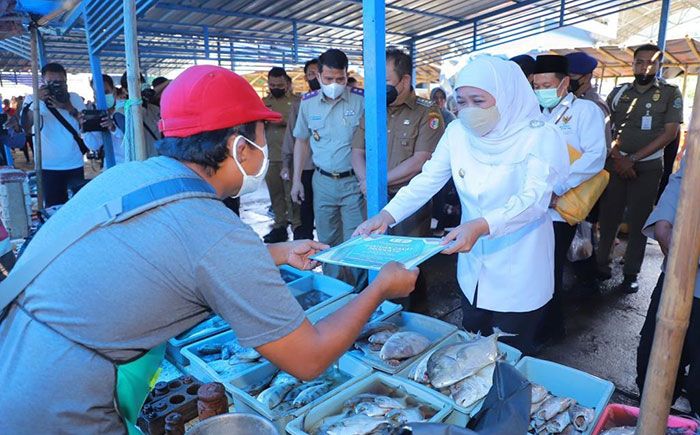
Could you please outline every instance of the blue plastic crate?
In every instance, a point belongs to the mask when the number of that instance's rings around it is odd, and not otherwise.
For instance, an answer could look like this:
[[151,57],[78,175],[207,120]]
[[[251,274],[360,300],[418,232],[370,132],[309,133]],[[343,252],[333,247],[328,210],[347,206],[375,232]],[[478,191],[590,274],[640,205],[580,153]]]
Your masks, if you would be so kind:
[[347,353],[380,371],[392,374],[398,373],[402,371],[426,353],[431,351],[433,348],[451,335],[457,330],[456,326],[434,318],[420,314],[402,311],[385,319],[385,321],[393,323],[398,326],[400,331],[411,331],[419,333],[427,337],[431,343],[429,347],[420,354],[402,361],[399,365],[395,366],[390,365],[379,357],[379,352],[374,352],[368,355],[357,349],[353,348]]
[[516,364],[516,368],[531,382],[538,384],[544,387],[556,396],[573,398],[582,406],[594,408],[595,412],[595,421],[590,425],[590,429],[584,435],[591,434],[596,424],[608,403],[614,391],[614,383],[576,369],[549,361],[529,357],[525,357]]
[[[292,282],[288,286],[293,296],[297,299],[308,314],[320,309],[349,294],[353,291],[353,287],[339,280],[316,273],[310,273],[310,274]],[[316,303],[304,305],[305,298],[314,295],[321,299]]]
[[[468,407],[458,406],[450,396],[442,395],[450,402],[454,409],[445,422],[465,427],[471,416],[475,415],[481,408],[483,404],[483,399]],[[514,366],[521,358],[522,352],[515,348],[499,341],[498,346],[499,352],[505,354],[505,361]],[[463,331],[458,331],[433,348],[430,352],[432,352],[443,347],[464,342],[469,341],[469,334]],[[410,372],[423,358],[419,358],[410,365],[396,374],[404,378],[408,378]]]
[[296,417],[303,414],[318,403],[331,397],[339,391],[368,376],[372,373],[372,369],[359,361],[348,356],[342,356],[334,365],[342,373],[350,377],[349,379],[305,406],[298,409],[287,415],[280,415],[260,402],[256,398],[245,392],[246,387],[257,383],[272,375],[277,369],[269,361],[254,369],[241,374],[223,385],[233,398],[235,408],[237,412],[249,412],[258,414],[272,421],[282,434],[287,424]]
[[[309,320],[314,323],[332,314],[340,309],[358,296],[357,294],[349,294],[312,312],[308,316]],[[378,307],[372,315],[370,321],[381,321],[397,313],[402,310],[402,306],[389,301],[385,301]]]
[[169,340],[166,345],[166,354],[173,363],[181,369],[190,362],[181,352],[182,348],[187,345],[214,335],[229,329],[229,325],[219,315],[212,315],[207,319],[184,332]]
[[283,265],[279,267],[280,274],[282,279],[288,284],[299,279],[314,273],[309,271],[303,271],[288,265]]
[[286,432],[292,435],[305,435],[325,417],[340,413],[345,402],[356,395],[363,393],[376,393],[385,394],[390,391],[399,391],[411,397],[422,405],[433,408],[436,412],[429,422],[443,422],[452,410],[452,406],[443,396],[430,389],[411,381],[382,373],[375,373],[343,389],[339,389],[334,395],[310,408],[308,412],[297,417],[287,425]]

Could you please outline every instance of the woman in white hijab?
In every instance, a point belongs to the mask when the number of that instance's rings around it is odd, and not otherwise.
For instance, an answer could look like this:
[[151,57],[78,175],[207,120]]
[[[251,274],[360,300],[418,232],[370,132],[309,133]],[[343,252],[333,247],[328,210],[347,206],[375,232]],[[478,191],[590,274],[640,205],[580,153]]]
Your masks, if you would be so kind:
[[491,56],[477,56],[458,73],[455,84],[459,121],[448,126],[431,159],[425,163],[421,173],[402,189],[380,213],[359,226],[355,233],[365,235],[383,233],[391,226],[409,216],[424,204],[452,177],[460,197],[462,208],[462,224],[444,237],[445,254],[458,253],[457,278],[463,294],[463,327],[469,331],[491,334],[493,326],[518,336],[505,339],[527,354],[532,352],[535,331],[543,312],[542,307],[551,299],[553,292],[553,260],[554,238],[551,221],[547,213],[554,186],[568,176],[569,163],[565,140],[556,127],[543,121],[537,101],[527,80],[514,62]]

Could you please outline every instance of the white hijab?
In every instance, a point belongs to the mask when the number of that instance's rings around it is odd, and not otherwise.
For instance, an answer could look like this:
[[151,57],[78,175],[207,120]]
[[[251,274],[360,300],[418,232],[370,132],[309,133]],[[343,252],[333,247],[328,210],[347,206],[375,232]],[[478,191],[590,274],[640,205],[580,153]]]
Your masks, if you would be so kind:
[[517,145],[524,145],[533,131],[541,128],[559,130],[545,122],[534,92],[519,66],[514,62],[490,55],[480,55],[474,57],[457,75],[455,82],[455,90],[466,85],[482,89],[490,93],[496,99],[496,106],[500,114],[500,119],[495,128],[483,137],[476,136],[467,129],[462,128],[469,137],[468,143],[475,158],[486,163],[501,162],[515,163],[526,155],[518,151],[505,157],[504,153]]

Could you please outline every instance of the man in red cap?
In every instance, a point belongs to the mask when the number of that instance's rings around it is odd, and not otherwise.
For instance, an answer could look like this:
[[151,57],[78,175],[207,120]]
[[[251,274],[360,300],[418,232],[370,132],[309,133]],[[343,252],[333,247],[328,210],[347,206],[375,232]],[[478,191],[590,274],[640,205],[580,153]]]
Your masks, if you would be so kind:
[[145,161],[120,164],[94,179],[43,226],[7,278],[0,285],[0,311],[4,308],[3,293],[17,293],[0,318],[0,381],[4,387],[0,404],[0,424],[6,433],[53,433],[60,429],[76,433],[125,434],[130,416],[121,405],[122,368],[153,353],[161,343],[206,319],[214,311],[229,323],[241,346],[252,347],[279,368],[305,381],[316,377],[349,348],[377,306],[386,299],[408,296],[418,274],[394,263],[384,267],[377,279],[349,304],[313,326],[282,280],[276,266],[286,263],[305,270],[315,265],[308,257],[326,246],[308,240],[265,246],[257,235],[218,200],[253,190],[264,178],[267,162],[263,120],[279,120],[279,115],[267,109],[245,79],[221,67],[196,65],[183,72],[163,93],[160,128],[166,138],[156,144],[161,155]]

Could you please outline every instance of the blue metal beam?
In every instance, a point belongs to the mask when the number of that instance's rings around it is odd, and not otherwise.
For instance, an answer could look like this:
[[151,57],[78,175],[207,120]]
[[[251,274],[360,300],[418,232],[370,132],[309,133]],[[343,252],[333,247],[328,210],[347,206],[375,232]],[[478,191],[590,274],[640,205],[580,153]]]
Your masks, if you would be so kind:
[[42,33],[37,30],[37,35],[38,55],[39,67],[41,68],[48,63],[45,46],[43,37]]
[[[416,15],[446,20],[459,22],[463,21],[460,18],[432,12],[414,9],[412,8],[395,5],[386,5],[384,9],[389,10],[396,11],[408,14]],[[364,2],[361,0],[342,0],[340,1],[358,4],[360,4]]]
[[387,201],[387,114],[386,97],[385,18],[385,0],[363,0],[363,48],[363,57],[365,69],[365,132],[367,179],[367,208],[368,216],[373,216],[379,213]]
[[[95,51],[99,52],[103,47],[109,43],[116,37],[123,32],[124,23],[123,14],[119,14],[119,19],[116,19],[108,23],[108,27],[105,28],[102,33],[99,41],[96,41],[95,47]],[[138,0],[136,3],[136,12],[137,16],[140,16],[153,6],[159,0]],[[122,4],[120,0],[119,4]]]
[[20,49],[7,42],[7,40],[0,40],[0,48],[26,60],[31,60],[31,56],[27,54],[28,53],[24,50]]
[[[234,17],[286,23],[291,24],[295,22],[302,25],[307,25],[322,28],[329,28],[339,30],[358,32],[363,32],[363,29],[349,26],[329,24],[330,23],[323,23],[311,20],[301,20],[275,16],[269,15],[263,15],[207,8],[202,8],[170,3],[157,3],[156,6],[158,9],[162,9],[221,16]],[[406,37],[412,37],[409,34],[397,32],[387,32],[385,34]]]
[[[659,20],[659,31],[658,35],[657,44],[663,53],[665,51],[666,41],[666,33],[669,14],[670,8],[670,0],[662,0],[662,5],[661,12]],[[660,74],[661,70],[657,73]]]
[[60,30],[60,34],[64,35],[70,31],[71,31],[78,21],[82,16],[85,4],[86,3],[82,2],[74,8],[69,14],[64,21],[62,26]]
[[[107,110],[104,86],[102,78],[102,70],[99,56],[94,49],[94,36],[90,30],[95,28],[90,26],[92,17],[88,17],[89,13],[83,14],[86,25],[86,37],[89,61],[92,73],[96,105],[99,110]],[[105,167],[109,168],[115,165],[114,149],[110,132],[102,132],[103,145],[104,149],[105,157],[104,163]]]

